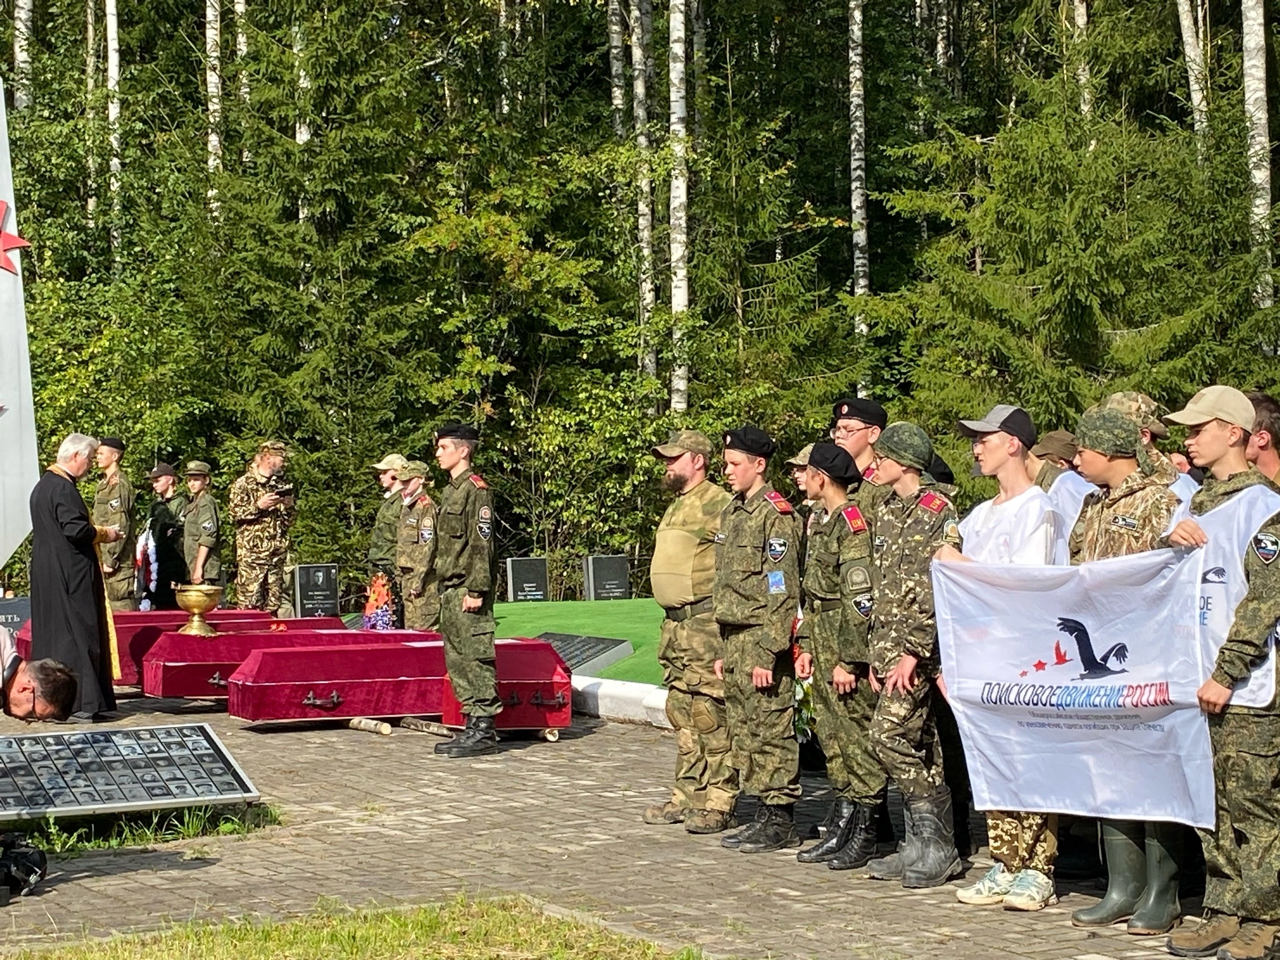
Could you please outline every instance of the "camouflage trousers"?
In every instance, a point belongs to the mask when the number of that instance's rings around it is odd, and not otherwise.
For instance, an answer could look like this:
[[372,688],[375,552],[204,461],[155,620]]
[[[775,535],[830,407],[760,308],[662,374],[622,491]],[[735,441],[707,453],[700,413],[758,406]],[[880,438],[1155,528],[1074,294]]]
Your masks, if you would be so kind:
[[438,582],[433,578],[427,585],[422,595],[418,597],[410,597],[404,586],[404,580],[407,572],[401,567],[400,572],[400,591],[403,603],[403,620],[405,628],[412,630],[435,631],[440,627],[440,600]]
[[494,624],[491,595],[486,597],[480,610],[474,613],[464,611],[461,604],[467,593],[464,587],[451,587],[442,592],[440,598],[440,630],[442,634],[446,668],[455,697],[462,704],[462,712],[468,716],[494,716],[502,710],[496,687]]
[[991,811],[986,813],[986,818],[991,856],[1013,873],[1031,869],[1051,876],[1058,846],[1057,839],[1058,815],[1054,814]]
[[[795,691],[794,664],[790,648],[776,654],[772,665],[759,664],[757,651],[768,642],[768,627],[722,627],[724,642],[724,679],[726,712],[733,768],[737,770],[741,792],[758,798],[767,805],[786,805],[795,803],[801,796],[799,780],[799,750],[794,728]],[[752,683],[752,671],[754,666],[772,666],[773,686],[759,691]]]
[[896,783],[905,797],[932,797],[943,782],[943,763],[932,704],[932,683],[917,673],[915,686],[905,693],[896,690],[891,696],[881,689],[871,723],[871,746],[886,775]]
[[721,648],[720,629],[709,612],[678,622],[664,619],[658,654],[667,688],[666,712],[676,735],[677,753],[671,802],[682,808],[732,811],[738,792],[738,774],[732,763],[723,682],[715,677],[714,665]]
[[1213,750],[1216,800],[1216,829],[1199,831],[1206,863],[1207,878],[1203,904],[1208,909],[1260,922],[1280,923],[1280,798],[1280,715],[1238,708],[1208,719]]
[[831,681],[832,666],[815,657],[813,678],[811,687],[818,738],[826,758],[827,776],[837,796],[864,805],[875,805],[884,797],[887,784],[885,770],[871,747],[870,730],[878,699],[869,684],[867,664],[859,664],[857,685],[852,693],[838,694]]
[[254,609],[276,614],[285,603],[284,580],[285,557],[261,558],[241,555],[237,557],[238,565],[236,584],[237,608],[242,609]]
[[136,597],[136,577],[134,568],[131,563],[126,567],[122,567],[110,576],[104,575],[104,585],[105,595],[111,610],[119,612],[124,611],[133,611],[138,609],[138,603]]

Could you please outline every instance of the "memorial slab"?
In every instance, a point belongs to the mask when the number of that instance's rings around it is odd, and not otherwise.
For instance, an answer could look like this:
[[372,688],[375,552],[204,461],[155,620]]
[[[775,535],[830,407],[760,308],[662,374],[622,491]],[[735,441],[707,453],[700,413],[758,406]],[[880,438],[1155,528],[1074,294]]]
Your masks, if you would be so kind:
[[508,558],[506,562],[508,595],[508,602],[529,601],[546,601],[549,596],[549,578],[546,558]]
[[551,644],[573,673],[589,676],[598,676],[601,670],[635,653],[634,648],[629,640],[549,632],[544,632],[537,637]]
[[294,568],[295,611],[300,619],[323,616],[338,616],[340,612],[340,585],[337,564],[303,564]]

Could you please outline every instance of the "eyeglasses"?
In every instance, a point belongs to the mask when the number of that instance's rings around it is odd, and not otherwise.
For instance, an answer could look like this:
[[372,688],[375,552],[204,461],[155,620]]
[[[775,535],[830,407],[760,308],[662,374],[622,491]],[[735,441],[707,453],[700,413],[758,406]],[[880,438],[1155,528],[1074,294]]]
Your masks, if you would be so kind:
[[863,425],[855,428],[837,426],[829,431],[829,438],[835,439],[851,437],[863,431],[871,429],[870,425]]

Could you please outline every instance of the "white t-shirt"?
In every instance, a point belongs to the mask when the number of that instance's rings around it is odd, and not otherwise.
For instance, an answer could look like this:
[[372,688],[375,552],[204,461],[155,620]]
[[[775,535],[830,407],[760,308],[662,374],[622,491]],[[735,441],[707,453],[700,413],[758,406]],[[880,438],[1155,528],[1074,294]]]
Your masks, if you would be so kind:
[[998,505],[994,498],[978,504],[960,523],[964,555],[977,562],[1049,565],[1055,560],[1055,544],[1061,522],[1048,495],[1038,487],[1032,486],[1020,494]]

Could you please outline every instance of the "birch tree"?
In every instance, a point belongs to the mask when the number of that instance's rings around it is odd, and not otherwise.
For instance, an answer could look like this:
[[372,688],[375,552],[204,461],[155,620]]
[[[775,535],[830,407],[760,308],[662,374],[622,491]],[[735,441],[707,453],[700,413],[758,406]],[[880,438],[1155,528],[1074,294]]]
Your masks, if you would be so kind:
[[247,18],[247,0],[234,0],[234,12],[236,47],[236,61],[238,77],[239,96],[243,102],[247,104],[250,98],[250,84],[247,67],[248,47]]
[[688,410],[688,391],[689,371],[684,329],[689,307],[689,286],[687,248],[688,232],[687,212],[688,190],[687,137],[686,46],[686,0],[670,0],[669,7],[669,132],[672,156],[670,188],[669,219],[673,364],[670,383],[670,406],[673,411],[682,412]]
[[14,7],[13,41],[14,45],[14,76],[15,80],[13,102],[15,112],[25,109],[30,103],[31,87],[30,66],[31,62],[30,47],[34,24],[34,0],[15,0]]
[[[206,62],[206,85],[208,124],[207,143],[207,164],[210,174],[215,174],[221,170],[222,164],[221,122],[222,116],[221,67],[221,0],[206,0],[205,48]],[[214,196],[215,188],[210,185],[210,198]]]
[[498,28],[498,69],[501,92],[499,100],[499,112],[504,116],[509,114],[510,106],[510,88],[508,72],[509,42],[509,29],[508,0],[498,0]]
[[[868,206],[866,175],[866,110],[864,80],[863,26],[863,0],[849,0],[848,19],[849,143],[852,243],[853,266],[851,285],[853,295],[860,296],[870,293],[869,273]],[[864,320],[858,318],[858,332],[865,335],[867,331]]]
[[[87,111],[86,115],[91,118],[98,66],[97,57],[96,0],[86,0],[86,29],[85,82]],[[86,150],[87,184],[86,211],[88,224],[91,228],[95,225],[96,197],[96,155],[92,119],[86,125]]]
[[110,150],[108,187],[111,198],[113,219],[111,227],[111,242],[113,247],[118,246],[120,238],[119,232],[121,152],[119,83],[120,79],[120,54],[117,0],[105,0],[106,78],[109,145]]
[[1266,30],[1264,0],[1242,0],[1242,66],[1245,109],[1248,126],[1248,163],[1252,188],[1251,224],[1254,247],[1259,263],[1254,303],[1260,308],[1271,307],[1273,295],[1269,217],[1271,204],[1270,147],[1268,124],[1266,60]]
[[608,0],[607,11],[610,58],[610,74],[612,117],[614,135],[619,140],[626,139],[624,36],[623,14],[620,0]]
[[656,301],[653,267],[653,211],[648,104],[648,46],[640,0],[630,0],[632,80],[632,110],[638,158],[637,167],[637,239],[639,263],[638,320],[641,337],[640,362],[642,371],[650,377],[657,377],[657,353],[652,340],[651,323]]
[[1188,85],[1194,130],[1203,150],[1203,139],[1207,133],[1208,121],[1206,60],[1207,16],[1206,0],[1177,0],[1179,23],[1188,75]]
[[1087,35],[1088,19],[1088,0],[1073,0],[1074,36],[1075,56],[1077,61],[1076,70],[1076,77],[1080,90],[1080,110],[1082,115],[1087,116],[1091,113],[1092,99],[1090,87],[1091,76],[1089,63],[1085,54],[1084,43]]

